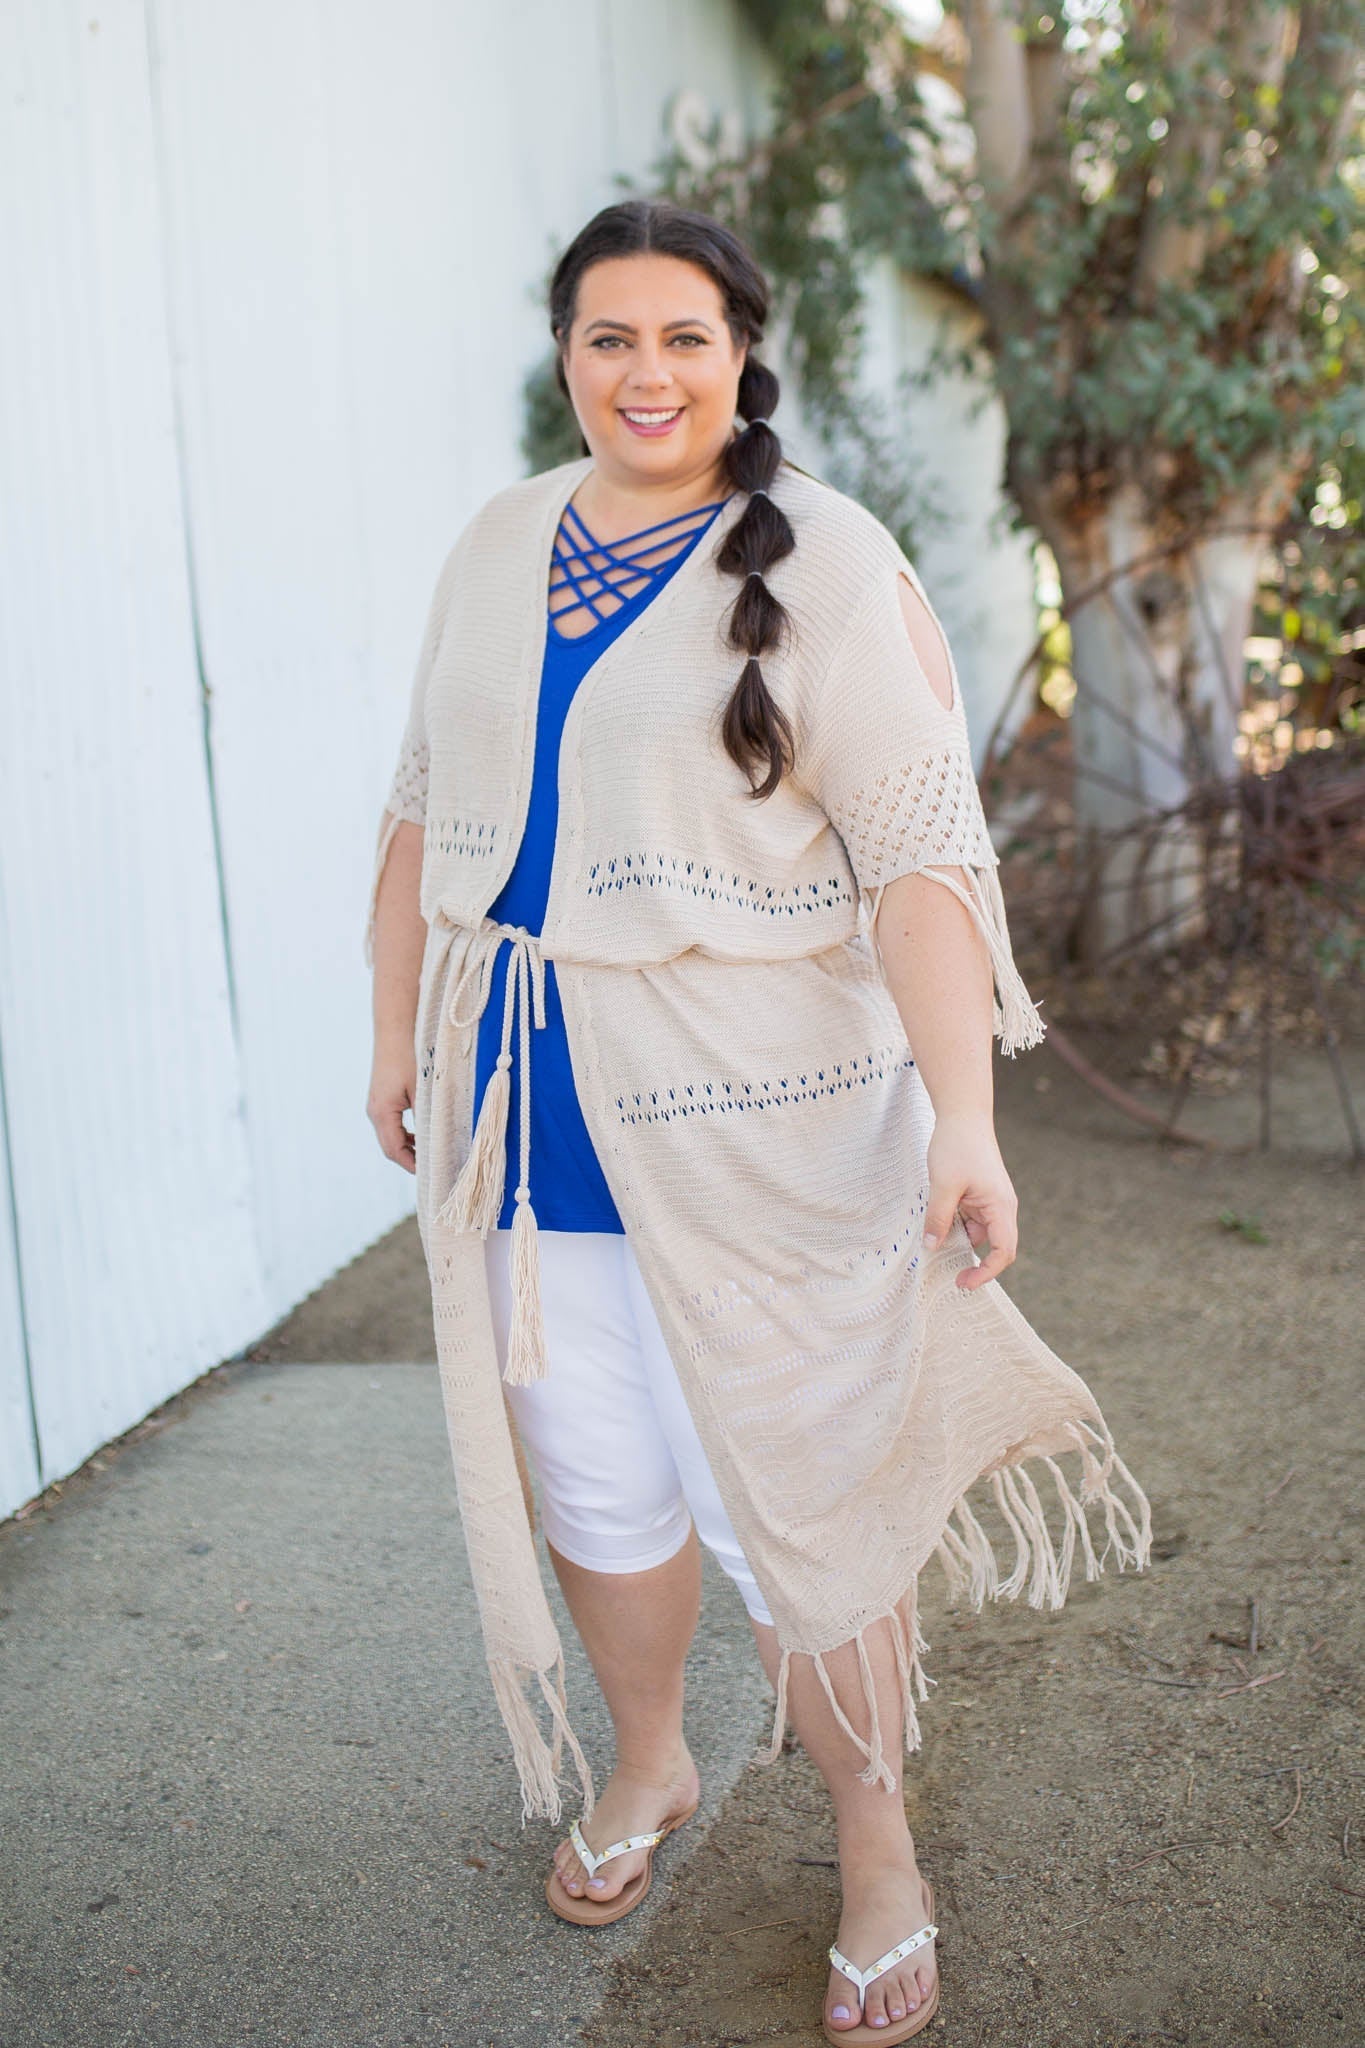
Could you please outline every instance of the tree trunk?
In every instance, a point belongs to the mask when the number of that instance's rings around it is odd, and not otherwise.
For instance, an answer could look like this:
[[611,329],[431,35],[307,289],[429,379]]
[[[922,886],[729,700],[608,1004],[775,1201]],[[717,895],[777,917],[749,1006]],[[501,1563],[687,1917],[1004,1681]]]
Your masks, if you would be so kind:
[[1149,503],[1135,487],[1123,487],[1082,523],[1056,520],[1045,533],[1057,561],[1070,626],[1076,695],[1072,715],[1078,879],[1085,891],[1068,950],[1092,967],[1117,946],[1157,949],[1202,928],[1208,882],[1229,854],[1238,825],[1238,807],[1225,799],[1240,770],[1234,746],[1243,699],[1244,653],[1266,541],[1265,523],[1248,504],[1226,507],[1205,538],[1168,553]]

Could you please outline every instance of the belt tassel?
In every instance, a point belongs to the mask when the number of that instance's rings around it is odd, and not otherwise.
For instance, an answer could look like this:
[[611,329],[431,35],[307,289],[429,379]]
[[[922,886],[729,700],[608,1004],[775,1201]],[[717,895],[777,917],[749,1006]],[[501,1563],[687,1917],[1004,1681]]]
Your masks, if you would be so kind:
[[537,1024],[544,1025],[543,963],[537,954],[533,965],[528,947],[520,947],[509,967],[509,983],[515,968],[520,993],[518,1050],[521,1063],[519,1150],[519,1184],[515,1192],[516,1208],[512,1228],[511,1251],[512,1303],[504,1380],[511,1385],[528,1385],[549,1375],[541,1293],[538,1226],[530,1201],[529,1176],[530,1124],[530,1000],[533,992]]
[[500,1053],[497,1064],[486,1086],[468,1157],[436,1219],[439,1223],[462,1230],[477,1230],[483,1238],[496,1224],[502,1208],[505,1186],[505,1143],[510,1100],[510,1055]]
[[512,1228],[511,1249],[512,1307],[510,1323],[507,1361],[503,1376],[506,1384],[528,1385],[547,1376],[548,1364],[541,1295],[538,1227],[529,1199],[518,1202]]
[[514,1020],[518,1026],[519,1090],[519,1179],[511,1237],[512,1306],[503,1379],[508,1384],[527,1385],[548,1376],[548,1361],[541,1294],[538,1226],[529,1198],[530,1118],[530,1035],[533,1010],[536,1027],[544,1028],[544,965],[535,942],[524,927],[487,927],[465,971],[478,979],[477,1000],[472,1017],[460,1008],[464,975],[450,1007],[451,1022],[458,1027],[476,1022],[487,1000],[497,946],[506,937],[514,945],[506,977],[501,1042],[496,1067],[486,1086],[467,1158],[435,1221],[462,1230],[477,1230],[483,1238],[498,1222],[505,1194],[507,1126],[510,1106],[511,1044]]

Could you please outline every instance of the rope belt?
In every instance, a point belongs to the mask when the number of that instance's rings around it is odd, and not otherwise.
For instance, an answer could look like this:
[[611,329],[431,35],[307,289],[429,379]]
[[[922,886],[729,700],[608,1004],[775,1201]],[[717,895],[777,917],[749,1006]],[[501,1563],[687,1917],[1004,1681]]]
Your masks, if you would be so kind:
[[538,1231],[530,1200],[530,1027],[545,1028],[545,962],[538,937],[522,926],[484,924],[474,932],[447,1008],[449,1023],[459,1031],[476,1027],[488,1003],[497,951],[505,940],[512,948],[506,978],[500,1050],[480,1106],[469,1153],[449,1195],[433,1219],[435,1225],[477,1231],[483,1237],[497,1225],[504,1199],[513,1027],[517,1025],[520,1069],[518,1182],[511,1245],[512,1308],[507,1357],[502,1377],[510,1384],[528,1384],[545,1376],[548,1370],[541,1305]]

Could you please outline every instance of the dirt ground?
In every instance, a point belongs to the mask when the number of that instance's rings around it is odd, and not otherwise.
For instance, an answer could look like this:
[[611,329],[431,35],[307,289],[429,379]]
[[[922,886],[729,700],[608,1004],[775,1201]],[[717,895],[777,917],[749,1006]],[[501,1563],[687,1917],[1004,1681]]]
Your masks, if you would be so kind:
[[[1021,1198],[1021,1253],[1005,1284],[1046,1340],[1087,1378],[1153,1506],[1156,1555],[1150,1572],[1077,1581],[1061,1613],[996,1603],[980,1615],[945,1610],[936,1566],[926,1574],[927,1669],[938,1682],[922,1712],[925,1746],[907,1763],[907,1801],[922,1865],[936,1887],[943,2003],[925,2038],[946,2048],[1088,2048],[1088,2044],[1277,2042],[1308,2048],[1365,2040],[1365,1828],[1360,1809],[1362,1619],[1358,1591],[1365,1174],[1353,1172],[1322,1055],[1288,1053],[1276,1094],[1275,1153],[1164,1149],[1093,1096],[1045,1049],[999,1067],[999,1134]],[[819,2048],[819,2006],[839,1907],[826,1798],[814,1769],[791,1745],[774,1768],[751,1765],[708,1838],[686,1859],[643,1943],[604,1967],[609,1995],[582,2048]],[[274,1332],[265,1356],[330,1356],[343,1329],[347,1357],[427,1356],[416,1231],[403,1230],[369,1258]],[[1240,1094],[1201,1105],[1194,1122],[1227,1138],[1254,1131],[1255,1101]],[[415,1329],[394,1328],[393,1301],[412,1299]]]

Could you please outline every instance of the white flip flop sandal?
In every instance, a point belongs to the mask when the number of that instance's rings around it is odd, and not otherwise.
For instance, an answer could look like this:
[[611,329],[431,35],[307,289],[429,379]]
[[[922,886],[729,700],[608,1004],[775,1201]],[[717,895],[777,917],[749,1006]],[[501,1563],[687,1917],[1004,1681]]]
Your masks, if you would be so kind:
[[624,1853],[644,1849],[650,1852],[644,1869],[614,1897],[601,1903],[569,1894],[560,1881],[557,1870],[552,1869],[546,1881],[547,1902],[559,1917],[578,1925],[601,1925],[621,1918],[639,1903],[652,1884],[653,1850],[669,1834],[695,1815],[697,1804],[668,1820],[658,1831],[624,1838],[599,1852],[592,1851],[582,1833],[579,1821],[569,1829],[569,1839],[590,1877],[606,1863]]
[[[934,1939],[940,1930],[933,1922],[934,1901],[932,1889],[927,1880],[923,1880],[930,1919],[920,1930],[880,1957],[865,1970],[860,1970],[832,1943],[828,1952],[830,1963],[856,1986],[860,2014],[864,2007],[866,1991],[875,1979]],[[939,1977],[937,1971],[930,1995],[900,2022],[889,2021],[886,2027],[873,2028],[867,2024],[836,2030],[822,2017],[826,2039],[832,2043],[853,2043],[855,2048],[863,2048],[863,2044],[880,2043],[883,2048],[892,2048],[917,2033],[933,2019],[939,2003]]]

